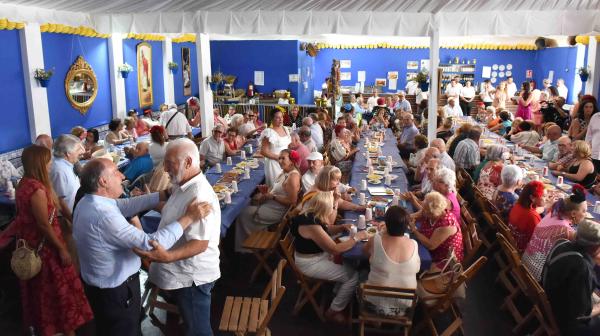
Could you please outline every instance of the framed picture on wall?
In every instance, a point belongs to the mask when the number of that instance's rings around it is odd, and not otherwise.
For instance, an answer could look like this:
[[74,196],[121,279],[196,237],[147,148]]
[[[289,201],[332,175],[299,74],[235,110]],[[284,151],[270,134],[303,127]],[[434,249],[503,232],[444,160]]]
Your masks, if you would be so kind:
[[153,105],[153,95],[152,72],[152,52],[151,45],[145,41],[137,45],[137,58],[138,80],[138,87],[139,103],[140,107],[147,107]]
[[184,96],[192,96],[191,79],[191,71],[190,52],[190,48],[182,48],[181,50],[182,56],[181,54],[182,59],[181,63],[182,65],[183,87],[183,92]]
[[378,86],[383,87],[387,85],[387,80],[384,78],[376,78],[375,81],[375,86]]

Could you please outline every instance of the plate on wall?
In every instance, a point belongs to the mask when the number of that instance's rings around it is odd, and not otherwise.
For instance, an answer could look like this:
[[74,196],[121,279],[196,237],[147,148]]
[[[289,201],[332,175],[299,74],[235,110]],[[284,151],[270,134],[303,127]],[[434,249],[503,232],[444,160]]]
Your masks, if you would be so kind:
[[505,66],[503,65],[499,65],[499,69],[500,71],[504,71],[505,70]]
[[496,78],[498,74],[497,71],[492,71],[491,76],[495,78],[495,76]]
[[497,79],[498,78],[494,77],[490,79],[491,83],[496,83],[497,81]]
[[506,75],[505,74],[502,70],[500,73],[499,71],[498,77],[502,78]]
[[512,76],[512,72],[509,70],[510,71],[506,71],[506,74],[505,72],[506,76]]
[[507,64],[506,69],[508,70],[512,70],[513,67],[512,64]]
[[498,70],[498,64],[493,64],[492,66],[492,70]]

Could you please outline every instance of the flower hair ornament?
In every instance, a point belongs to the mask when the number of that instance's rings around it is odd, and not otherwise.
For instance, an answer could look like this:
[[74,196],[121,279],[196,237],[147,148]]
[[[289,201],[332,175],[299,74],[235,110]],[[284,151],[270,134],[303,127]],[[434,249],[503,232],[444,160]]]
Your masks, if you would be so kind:
[[300,161],[300,157],[299,153],[295,150],[290,150],[289,154],[289,158],[296,166],[299,165]]
[[586,191],[585,189],[582,185],[578,184],[574,184],[572,188],[572,193],[569,197],[569,200],[574,203],[578,204],[584,202],[586,199]]

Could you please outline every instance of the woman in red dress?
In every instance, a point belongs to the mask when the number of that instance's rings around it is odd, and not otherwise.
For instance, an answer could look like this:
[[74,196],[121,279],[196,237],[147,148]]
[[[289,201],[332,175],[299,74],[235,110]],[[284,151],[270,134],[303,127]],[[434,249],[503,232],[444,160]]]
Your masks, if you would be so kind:
[[93,313],[85,296],[81,282],[74,267],[58,221],[58,200],[51,186],[48,175],[51,159],[51,151],[44,147],[33,145],[23,150],[22,157],[24,175],[16,190],[17,215],[15,224],[19,237],[25,240],[30,247],[35,248],[44,240],[40,255],[42,262],[41,272],[31,279],[20,283],[24,324],[25,328],[33,327],[38,335],[54,335],[60,333],[67,335],[75,335],[75,330],[93,318]]

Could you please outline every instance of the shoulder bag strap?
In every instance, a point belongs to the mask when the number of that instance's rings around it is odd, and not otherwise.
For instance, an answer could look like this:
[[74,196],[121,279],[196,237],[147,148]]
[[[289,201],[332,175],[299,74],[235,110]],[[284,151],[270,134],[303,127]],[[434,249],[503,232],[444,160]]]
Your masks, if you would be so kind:
[[178,110],[176,113],[175,112],[168,121],[165,127],[165,131],[167,129],[171,122],[180,112]]

